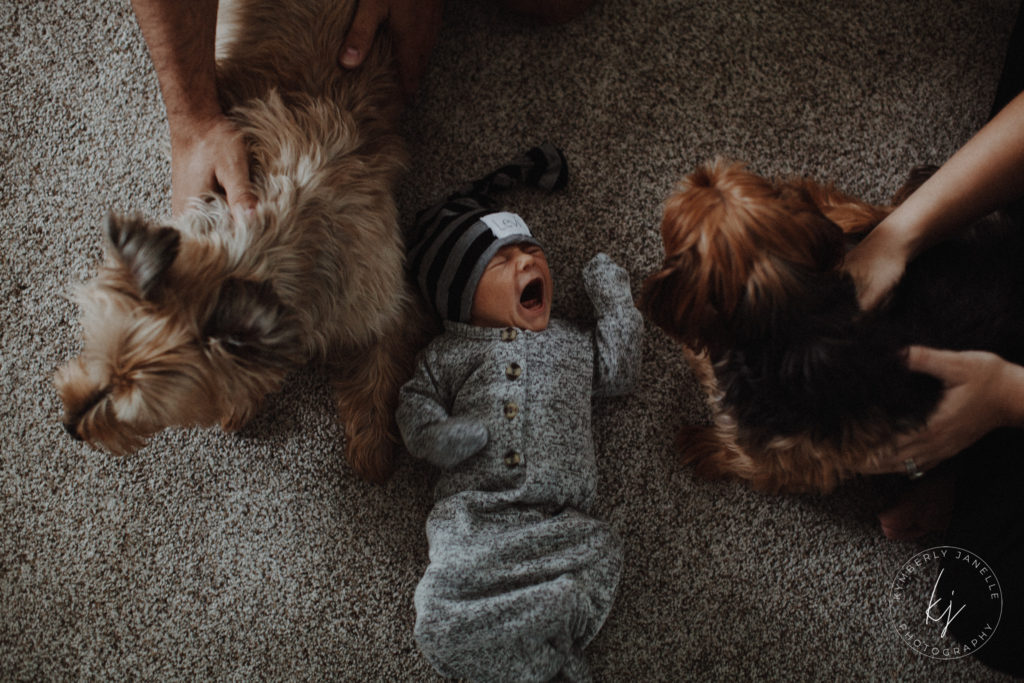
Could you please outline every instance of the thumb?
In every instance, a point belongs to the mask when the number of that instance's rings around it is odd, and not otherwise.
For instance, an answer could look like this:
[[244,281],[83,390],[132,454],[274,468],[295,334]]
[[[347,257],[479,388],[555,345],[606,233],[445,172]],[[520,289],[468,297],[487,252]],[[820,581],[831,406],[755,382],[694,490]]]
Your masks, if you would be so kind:
[[249,177],[249,164],[243,147],[238,147],[229,151],[216,170],[216,180],[224,192],[227,201],[236,219],[239,220],[252,213],[255,209],[257,202]]
[[235,220],[239,222],[243,222],[254,213],[257,203],[257,197],[251,192],[247,191],[235,196],[233,202],[231,195],[228,195],[228,202]]
[[363,0],[359,3],[355,16],[346,36],[339,55],[339,62],[344,68],[353,69],[362,64],[371,46],[377,31],[387,12],[376,3],[371,0]]
[[906,364],[909,370],[930,375],[944,380],[948,379],[958,357],[957,352],[936,349],[928,347],[915,345],[907,348]]
[[221,185],[224,190],[227,201],[236,221],[243,221],[255,211],[257,200],[250,183],[245,175],[239,176],[235,175],[221,180]]

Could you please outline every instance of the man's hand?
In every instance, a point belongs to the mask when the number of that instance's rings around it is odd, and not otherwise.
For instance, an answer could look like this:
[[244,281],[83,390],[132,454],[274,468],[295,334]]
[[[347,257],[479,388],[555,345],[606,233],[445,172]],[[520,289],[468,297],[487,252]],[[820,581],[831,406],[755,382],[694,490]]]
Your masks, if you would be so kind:
[[250,184],[247,152],[243,138],[223,112],[219,103],[215,72],[214,46],[218,0],[191,0],[185,3],[174,0],[132,0],[132,6],[151,55],[166,108],[170,133],[172,160],[172,214],[177,216],[187,208],[189,200],[211,191],[223,190],[236,220],[244,220],[246,213],[254,209],[256,202]]
[[250,183],[247,149],[242,134],[226,116],[219,115],[191,123],[183,130],[178,130],[172,138],[172,213],[177,216],[186,209],[190,200],[210,191],[223,190],[236,221],[243,221],[255,208],[257,202]]
[[353,69],[361,65],[369,51],[380,26],[387,22],[392,32],[401,87],[408,98],[413,98],[420,79],[426,68],[427,60],[435,45],[442,19],[442,0],[360,0],[351,26],[339,54],[339,62],[344,68]]

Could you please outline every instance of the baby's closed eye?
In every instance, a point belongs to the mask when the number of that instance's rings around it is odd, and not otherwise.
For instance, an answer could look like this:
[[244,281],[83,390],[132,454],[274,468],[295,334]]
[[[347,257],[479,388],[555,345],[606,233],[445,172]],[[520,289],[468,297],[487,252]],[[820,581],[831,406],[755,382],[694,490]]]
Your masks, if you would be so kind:
[[499,254],[493,257],[488,263],[486,269],[490,270],[491,269],[502,266],[509,261],[508,256],[502,255]]

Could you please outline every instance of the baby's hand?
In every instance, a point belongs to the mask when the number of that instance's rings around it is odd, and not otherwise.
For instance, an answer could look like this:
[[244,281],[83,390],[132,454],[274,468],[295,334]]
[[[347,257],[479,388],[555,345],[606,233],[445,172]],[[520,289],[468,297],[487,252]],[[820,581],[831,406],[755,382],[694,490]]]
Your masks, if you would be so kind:
[[586,290],[599,316],[605,312],[618,306],[633,306],[628,273],[618,265],[606,254],[602,252],[595,255],[585,266],[583,272],[583,279]]
[[434,457],[432,459],[436,465],[446,468],[453,467],[482,450],[488,442],[489,435],[485,425],[479,419],[468,417],[453,417],[436,425]]

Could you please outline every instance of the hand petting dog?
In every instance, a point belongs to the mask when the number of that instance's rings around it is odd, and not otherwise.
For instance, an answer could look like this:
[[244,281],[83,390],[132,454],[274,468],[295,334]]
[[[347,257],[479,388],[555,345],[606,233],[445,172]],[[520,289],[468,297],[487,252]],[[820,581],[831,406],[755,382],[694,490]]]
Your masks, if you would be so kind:
[[248,150],[241,132],[227,117],[220,115],[211,120],[189,122],[190,133],[172,140],[172,213],[176,217],[186,210],[189,202],[217,188],[222,189],[236,221],[243,221],[254,213],[257,201],[249,177]]
[[973,351],[956,352],[911,345],[908,350],[907,365],[911,371],[924,373],[940,378],[947,390],[924,428],[906,433],[897,438],[897,451],[890,457],[878,463],[872,474],[905,472],[906,460],[912,460],[920,471],[925,472],[962,451],[992,430],[1003,426],[1024,425],[1024,367],[1009,363],[991,352]]
[[[1020,198],[1024,165],[1024,95],[1013,100],[855,247],[846,256],[842,268],[853,277],[862,310],[876,309],[903,274],[907,263],[926,246],[937,242],[969,226],[974,219]],[[907,359],[909,369],[941,378],[948,391],[924,427],[904,435],[897,441],[897,452],[878,463],[871,473],[904,472],[910,465],[922,473],[955,454],[997,427],[1024,425],[1021,407],[1024,403],[1024,369],[993,354],[971,351],[955,352],[911,346]]]
[[172,172],[172,216],[179,216],[187,209],[189,201],[219,188],[223,190],[236,220],[242,220],[254,210],[257,200],[250,185],[248,151],[240,131],[226,116],[219,102],[215,65],[215,26],[219,3],[214,0],[186,4],[157,0],[132,0],[133,9],[149,50],[165,105],[170,132]]

